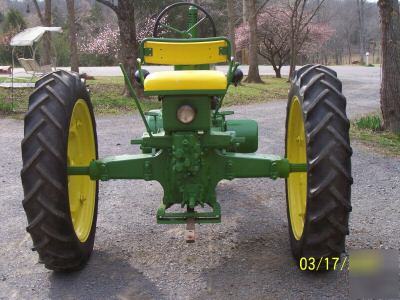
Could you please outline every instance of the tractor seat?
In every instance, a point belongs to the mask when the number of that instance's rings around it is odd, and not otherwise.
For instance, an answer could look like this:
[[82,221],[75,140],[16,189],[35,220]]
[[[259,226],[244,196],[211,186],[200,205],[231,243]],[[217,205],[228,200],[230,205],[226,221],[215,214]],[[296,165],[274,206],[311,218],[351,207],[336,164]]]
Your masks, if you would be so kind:
[[[228,39],[221,37],[213,37],[211,38],[177,39],[159,38],[148,38],[143,40],[140,47],[140,55],[141,59],[144,64],[169,65],[191,67],[189,66],[210,65],[231,62],[231,45]],[[225,95],[227,87],[227,78],[222,72],[211,70],[186,70],[156,72],[147,76],[144,81],[144,93],[146,96],[155,95],[205,95],[210,96]]]
[[227,78],[223,72],[211,70],[183,70],[181,71],[163,71],[150,74],[147,76],[144,82],[144,93],[146,96],[157,95],[177,95],[181,94],[190,95],[196,94],[197,95],[221,95],[225,94],[227,86]]

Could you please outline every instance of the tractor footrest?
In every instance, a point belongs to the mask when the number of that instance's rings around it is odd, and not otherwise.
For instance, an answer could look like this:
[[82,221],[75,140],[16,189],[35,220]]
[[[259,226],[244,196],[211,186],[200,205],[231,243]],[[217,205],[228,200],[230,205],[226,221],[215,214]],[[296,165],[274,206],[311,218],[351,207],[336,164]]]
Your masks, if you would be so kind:
[[220,206],[217,202],[212,212],[198,212],[194,211],[188,212],[166,212],[166,207],[163,203],[160,207],[157,212],[157,224],[187,224],[189,219],[193,220],[192,222],[197,224],[206,223],[221,223],[221,213]]

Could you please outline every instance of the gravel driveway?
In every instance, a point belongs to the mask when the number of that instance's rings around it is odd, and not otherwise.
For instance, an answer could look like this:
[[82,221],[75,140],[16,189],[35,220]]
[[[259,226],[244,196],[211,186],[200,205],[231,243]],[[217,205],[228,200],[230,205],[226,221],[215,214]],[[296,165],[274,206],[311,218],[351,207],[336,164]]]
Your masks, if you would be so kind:
[[[111,181],[100,185],[99,217],[94,253],[86,268],[80,272],[71,274],[55,274],[37,263],[37,254],[30,251],[31,241],[25,230],[26,220],[21,203],[23,196],[19,175],[21,167],[20,143],[23,133],[23,121],[1,118],[0,123],[0,238],[0,298],[13,299],[224,299],[314,298],[346,298],[348,294],[347,271],[322,274],[310,274],[299,271],[292,259],[289,247],[283,180],[247,179],[222,182],[218,187],[218,197],[222,207],[223,224],[197,226],[198,240],[193,244],[186,244],[183,239],[184,225],[157,225],[155,218],[156,211],[162,196],[162,190],[158,183],[139,181]],[[358,144],[353,142],[353,204],[347,248],[399,248],[400,159],[381,156]],[[376,110],[378,106],[380,72],[378,68],[338,68],[339,75],[344,81],[344,91],[348,98],[348,111],[350,117]],[[263,104],[235,107],[236,118],[252,118],[260,123],[260,152],[283,154],[285,102],[274,102]],[[143,128],[138,115],[98,117],[100,156],[137,152],[139,148],[129,145],[130,139],[141,135]]]

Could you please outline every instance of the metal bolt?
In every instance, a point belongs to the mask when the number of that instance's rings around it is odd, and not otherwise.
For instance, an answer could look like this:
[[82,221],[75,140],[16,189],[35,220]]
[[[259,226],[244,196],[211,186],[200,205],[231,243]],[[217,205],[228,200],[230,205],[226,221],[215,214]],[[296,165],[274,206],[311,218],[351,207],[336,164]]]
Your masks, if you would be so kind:
[[300,136],[299,135],[296,139],[297,143],[302,143],[304,140],[305,139]]

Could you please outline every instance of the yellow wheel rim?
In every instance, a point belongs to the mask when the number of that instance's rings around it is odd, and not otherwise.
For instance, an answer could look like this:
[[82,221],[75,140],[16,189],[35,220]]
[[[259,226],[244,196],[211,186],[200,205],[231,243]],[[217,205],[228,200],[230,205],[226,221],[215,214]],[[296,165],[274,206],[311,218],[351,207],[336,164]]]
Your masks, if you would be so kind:
[[[307,173],[290,173],[288,180],[287,178],[288,202],[291,226],[294,237],[298,240],[300,240],[302,236],[304,228],[307,197]],[[302,164],[307,162],[305,133],[303,115],[301,104],[298,98],[294,97],[292,100],[289,111],[286,149],[287,155],[287,159],[292,163],[297,163]]]
[[[79,99],[75,104],[72,113],[69,130],[67,156],[68,162],[68,166],[88,166],[91,161],[96,158],[96,153],[95,140],[92,120],[88,106],[84,100]],[[91,180],[88,176],[68,176],[69,207],[74,229],[77,237],[81,242],[85,242],[88,238],[91,230],[93,220],[96,192],[96,182]]]

